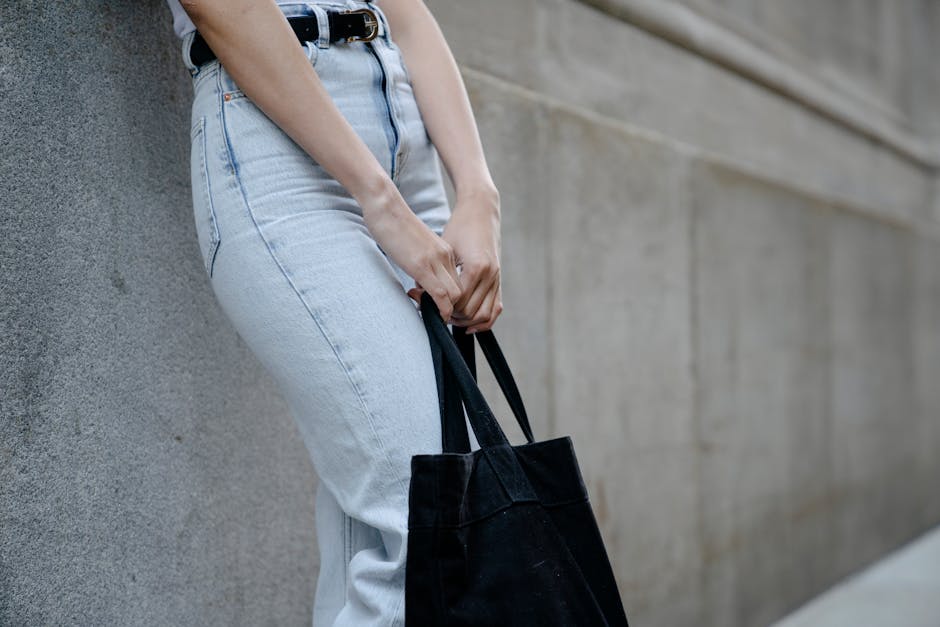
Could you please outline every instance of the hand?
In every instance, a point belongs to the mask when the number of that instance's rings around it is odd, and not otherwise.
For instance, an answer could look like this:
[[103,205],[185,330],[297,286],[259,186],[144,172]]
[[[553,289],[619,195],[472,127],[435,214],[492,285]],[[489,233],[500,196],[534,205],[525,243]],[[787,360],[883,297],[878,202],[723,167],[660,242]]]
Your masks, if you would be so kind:
[[431,230],[407,205],[393,184],[391,189],[379,199],[362,204],[364,220],[373,237],[385,253],[430,293],[444,320],[448,321],[461,294],[456,265],[455,251],[451,245]]
[[[442,238],[451,244],[456,255],[456,262],[460,269],[458,276],[461,293],[454,303],[454,309],[451,322],[456,325],[466,327],[468,333],[490,329],[502,311],[500,272],[500,218],[498,194],[492,193],[458,199],[443,233]],[[422,288],[420,284],[407,293],[419,301]]]

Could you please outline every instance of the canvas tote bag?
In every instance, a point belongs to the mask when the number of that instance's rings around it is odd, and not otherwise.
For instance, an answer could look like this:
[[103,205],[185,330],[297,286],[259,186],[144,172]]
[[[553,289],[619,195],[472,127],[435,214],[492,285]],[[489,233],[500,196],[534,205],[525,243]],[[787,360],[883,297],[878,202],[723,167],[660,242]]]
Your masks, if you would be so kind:
[[[443,438],[442,454],[417,454],[412,457],[409,502],[409,525],[405,609],[407,627],[463,626],[538,627],[629,627],[606,550],[593,513],[570,436],[535,442],[519,391],[492,330],[468,334],[458,325],[449,331],[429,293],[421,293],[421,316],[428,332],[439,392]],[[528,442],[511,446],[477,385],[473,360],[473,336],[478,342]],[[470,423],[480,448],[471,451],[465,421]]]

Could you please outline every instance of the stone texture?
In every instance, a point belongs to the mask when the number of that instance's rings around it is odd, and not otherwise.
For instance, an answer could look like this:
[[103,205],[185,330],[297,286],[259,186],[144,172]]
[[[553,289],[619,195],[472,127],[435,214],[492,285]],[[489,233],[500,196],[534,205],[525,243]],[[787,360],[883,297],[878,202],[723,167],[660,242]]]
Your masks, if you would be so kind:
[[[799,185],[872,212],[912,219],[929,198],[930,188],[922,167],[796,103],[577,0],[547,0],[519,4],[485,0],[470,5],[452,0],[433,0],[429,5],[442,22],[442,27],[459,59],[468,66],[575,106],[582,107],[642,129],[648,129],[733,160],[759,174]],[[483,33],[504,42],[498,47],[481,44]],[[510,41],[515,44],[508,57],[503,51]],[[517,19],[517,7],[526,6],[525,14]]]
[[[926,454],[924,441],[933,442],[938,414],[929,384],[916,394],[917,382],[935,378],[936,343],[924,326],[914,326],[931,315],[935,276],[929,261],[934,246],[918,243],[910,231],[839,210],[791,190],[748,177],[720,165],[702,163],[694,169],[693,180],[697,401],[702,447],[700,482],[707,624],[765,624],[814,592],[825,588],[937,522],[932,512],[936,485],[935,462]],[[916,337],[927,341],[915,354]]]
[[747,33],[764,47],[793,54],[801,59],[801,64],[839,88],[877,106],[893,118],[902,119],[911,113],[910,91],[915,75],[911,61],[911,50],[903,45],[910,40],[911,31],[921,14],[918,0],[903,0],[887,4],[872,0],[837,0],[823,4],[809,0],[801,0],[781,4],[772,0],[680,0],[712,18],[733,21],[746,27]]
[[808,596],[831,576],[826,549],[832,541],[831,516],[840,496],[829,471],[832,436],[828,416],[829,373],[827,296],[830,286],[826,272],[831,215],[826,207],[785,190],[708,163],[698,163],[692,176],[695,355],[700,459],[697,485],[701,500],[701,535],[706,605],[704,625],[764,625],[796,598]]
[[0,42],[12,43],[0,57],[0,99],[5,131],[0,153],[0,230],[5,244],[0,248],[0,571],[0,625],[276,625],[309,623],[317,560],[312,515],[316,478],[284,406],[270,381],[216,307],[196,248],[188,176],[189,80],[178,60],[165,5],[156,2],[128,5],[25,2],[0,6]]
[[685,160],[665,146],[636,137],[620,129],[591,122],[567,111],[552,109],[548,134],[553,149],[546,162],[552,199],[550,209],[552,374],[558,436],[571,434],[631,619],[642,626],[691,624],[700,613],[696,519],[695,467],[689,325],[689,242],[688,205],[681,179]]
[[919,435],[914,407],[913,304],[913,242],[910,232],[875,223],[852,216],[842,216],[834,225],[832,236],[831,290],[832,414],[832,441],[831,458],[833,478],[847,496],[834,513],[835,534],[831,558],[836,571],[845,574],[922,530],[925,523],[916,517],[920,487],[911,479]]
[[917,467],[913,481],[919,490],[917,519],[927,524],[940,519],[940,457],[937,453],[940,449],[940,387],[937,374],[940,370],[940,334],[937,330],[940,317],[940,244],[937,240],[919,237],[915,240],[913,253],[914,273],[913,278],[914,304],[912,332],[914,339],[914,376],[916,428],[917,441],[914,451]]

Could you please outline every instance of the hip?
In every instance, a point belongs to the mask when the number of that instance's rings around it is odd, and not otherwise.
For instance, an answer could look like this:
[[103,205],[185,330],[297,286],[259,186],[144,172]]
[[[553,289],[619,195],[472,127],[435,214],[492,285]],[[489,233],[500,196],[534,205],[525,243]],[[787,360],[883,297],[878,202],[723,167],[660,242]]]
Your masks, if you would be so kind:
[[[197,231],[207,271],[211,277],[220,242],[227,239],[229,252],[241,233],[256,227],[261,233],[288,219],[294,224],[301,215],[325,210],[352,213],[361,221],[361,209],[340,183],[272,121],[245,93],[222,64],[216,58],[200,66],[192,75],[194,95],[191,112],[192,178]],[[322,38],[301,42],[307,58],[340,112],[398,186],[409,205],[438,234],[449,216],[438,156],[427,133],[400,50],[390,36],[387,20],[375,4],[362,0],[334,1],[317,0],[296,5],[280,5],[285,14],[367,7],[377,12],[381,26],[379,35],[371,41],[337,42]]]
[[[330,41],[325,37],[301,42],[307,58],[338,109],[394,180],[405,165],[412,147],[420,148],[430,142],[414,94],[409,74],[400,50],[391,37],[386,17],[375,4],[362,0],[332,1],[320,0],[316,2],[281,6],[285,14],[310,14],[316,11],[343,10],[367,7],[378,15],[381,33],[371,41]],[[202,117],[210,135],[213,125],[218,125],[217,134],[224,138],[235,166],[247,160],[271,163],[302,151],[244,92],[225,67],[216,59],[202,65],[192,77],[194,95],[191,113],[191,128],[196,129]],[[316,163],[305,153],[303,159]],[[316,113],[311,102],[311,115]]]

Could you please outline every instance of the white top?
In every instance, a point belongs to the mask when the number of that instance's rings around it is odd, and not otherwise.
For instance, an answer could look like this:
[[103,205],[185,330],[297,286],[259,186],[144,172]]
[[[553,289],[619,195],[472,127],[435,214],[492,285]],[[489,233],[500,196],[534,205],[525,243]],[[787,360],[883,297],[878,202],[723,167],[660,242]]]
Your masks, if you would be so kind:
[[[175,33],[180,39],[190,32],[197,29],[181,5],[179,0],[166,0],[172,14]],[[277,0],[277,5],[288,5],[305,4],[296,0]]]
[[195,26],[182,7],[179,0],[166,0],[171,11],[173,19],[174,30],[177,36],[181,38],[191,31],[196,30]]

